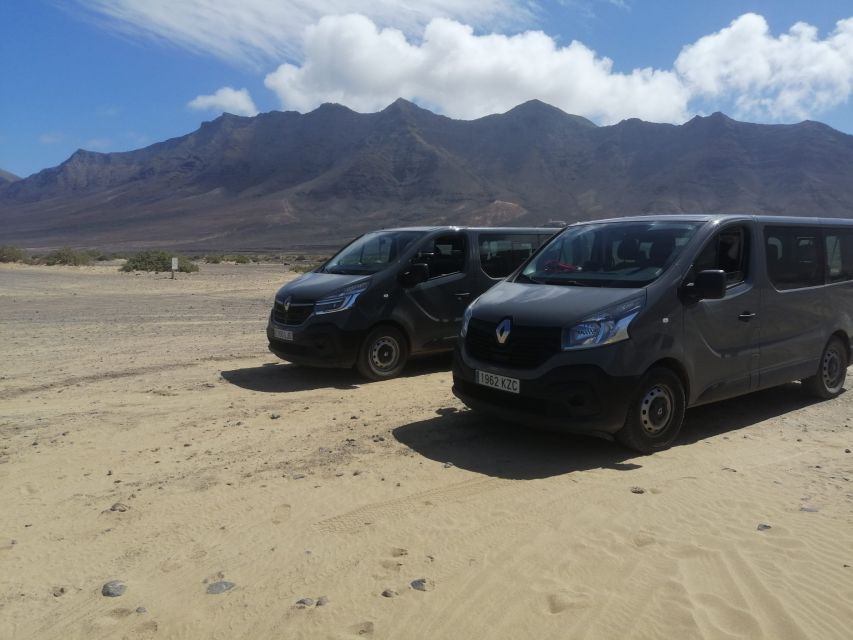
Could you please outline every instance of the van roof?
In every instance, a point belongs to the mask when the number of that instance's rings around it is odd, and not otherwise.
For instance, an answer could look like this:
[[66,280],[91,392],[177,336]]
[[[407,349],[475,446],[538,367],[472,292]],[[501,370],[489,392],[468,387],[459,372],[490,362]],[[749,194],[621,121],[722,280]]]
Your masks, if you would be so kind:
[[583,221],[574,224],[590,224],[606,222],[641,222],[651,220],[709,222],[721,223],[740,220],[753,220],[757,222],[769,224],[822,225],[853,226],[853,219],[847,218],[833,218],[802,216],[778,216],[743,214],[648,214],[643,215]]
[[541,227],[478,227],[449,225],[447,226],[423,226],[401,227],[394,227],[381,229],[381,231],[418,231],[427,232],[447,230],[448,231],[459,231],[463,230],[493,232],[543,233],[544,232],[555,233],[564,228],[563,226]]

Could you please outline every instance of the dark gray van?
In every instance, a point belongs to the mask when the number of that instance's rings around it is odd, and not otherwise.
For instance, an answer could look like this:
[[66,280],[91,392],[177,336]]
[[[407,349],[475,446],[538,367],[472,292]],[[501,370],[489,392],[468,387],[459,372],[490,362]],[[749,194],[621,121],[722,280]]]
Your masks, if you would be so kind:
[[456,342],[463,313],[470,302],[512,272],[554,234],[557,229],[537,228],[412,227],[371,232],[355,239],[319,268],[286,284],[277,292],[267,328],[270,350],[283,359],[300,364],[337,367],[356,367],[366,378],[375,380],[394,377],[402,371],[409,356],[451,350]]
[[805,389],[821,398],[832,398],[841,393],[850,356],[850,337],[853,332],[853,220],[723,215],[701,216],[649,216],[589,222],[568,226],[512,275],[475,301],[466,311],[454,363],[454,393],[469,407],[509,420],[615,438],[638,451],[649,452],[670,446],[680,430],[686,408],[801,379]]

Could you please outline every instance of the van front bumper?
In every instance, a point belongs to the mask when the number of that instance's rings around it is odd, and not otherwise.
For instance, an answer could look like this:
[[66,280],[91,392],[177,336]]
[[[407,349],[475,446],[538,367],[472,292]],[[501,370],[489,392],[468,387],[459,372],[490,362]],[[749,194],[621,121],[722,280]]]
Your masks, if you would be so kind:
[[[463,357],[464,346],[457,346],[453,366],[453,394],[470,408],[500,420],[558,431],[602,436],[609,438],[624,426],[629,407],[636,396],[640,376],[611,376],[598,366],[590,364],[578,364],[558,366],[544,371],[511,370],[501,369]],[[475,382],[477,369],[520,379],[519,394],[486,387]]]
[[[281,359],[298,364],[321,367],[350,368],[356,363],[359,348],[365,335],[365,331],[346,331],[332,323],[314,324],[293,327],[275,324],[270,320],[267,327],[267,334],[270,351]],[[274,337],[274,325],[293,332],[293,340],[281,340]]]

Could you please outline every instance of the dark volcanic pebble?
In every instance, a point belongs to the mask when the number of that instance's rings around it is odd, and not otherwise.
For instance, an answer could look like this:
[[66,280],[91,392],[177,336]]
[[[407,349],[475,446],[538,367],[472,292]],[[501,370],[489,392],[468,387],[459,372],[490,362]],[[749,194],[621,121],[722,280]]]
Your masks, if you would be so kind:
[[314,606],[314,600],[311,598],[302,598],[296,602],[296,605],[304,607],[309,607]]
[[235,583],[227,581],[217,581],[207,586],[206,592],[209,594],[214,594],[214,595],[223,593],[231,589],[235,586]]
[[398,596],[398,592],[392,589],[386,589],[382,592],[381,596],[388,598],[392,598]]
[[425,578],[420,578],[422,579],[417,579],[411,582],[411,587],[416,590],[423,591],[427,591],[431,590],[434,586],[433,582]]
[[757,530],[760,531],[765,531],[771,529],[771,526],[767,524],[761,523],[757,525]]
[[126,585],[122,582],[118,580],[113,580],[104,584],[101,592],[103,596],[110,597],[117,597],[123,595],[126,590]]

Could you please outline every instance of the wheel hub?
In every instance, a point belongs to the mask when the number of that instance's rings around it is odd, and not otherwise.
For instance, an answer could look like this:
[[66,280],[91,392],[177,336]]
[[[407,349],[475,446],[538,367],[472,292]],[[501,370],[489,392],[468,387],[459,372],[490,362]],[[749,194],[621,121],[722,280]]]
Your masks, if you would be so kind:
[[371,347],[370,357],[370,361],[373,368],[378,371],[386,371],[395,367],[399,358],[399,346],[396,340],[388,336],[384,336],[376,340]]
[[825,352],[822,365],[822,376],[824,384],[828,391],[835,392],[840,385],[843,372],[841,364],[841,358],[836,349],[830,349]]
[[672,393],[665,385],[656,385],[647,392],[643,398],[640,405],[640,420],[644,430],[651,435],[656,435],[665,429],[671,420],[673,411],[673,404]]

